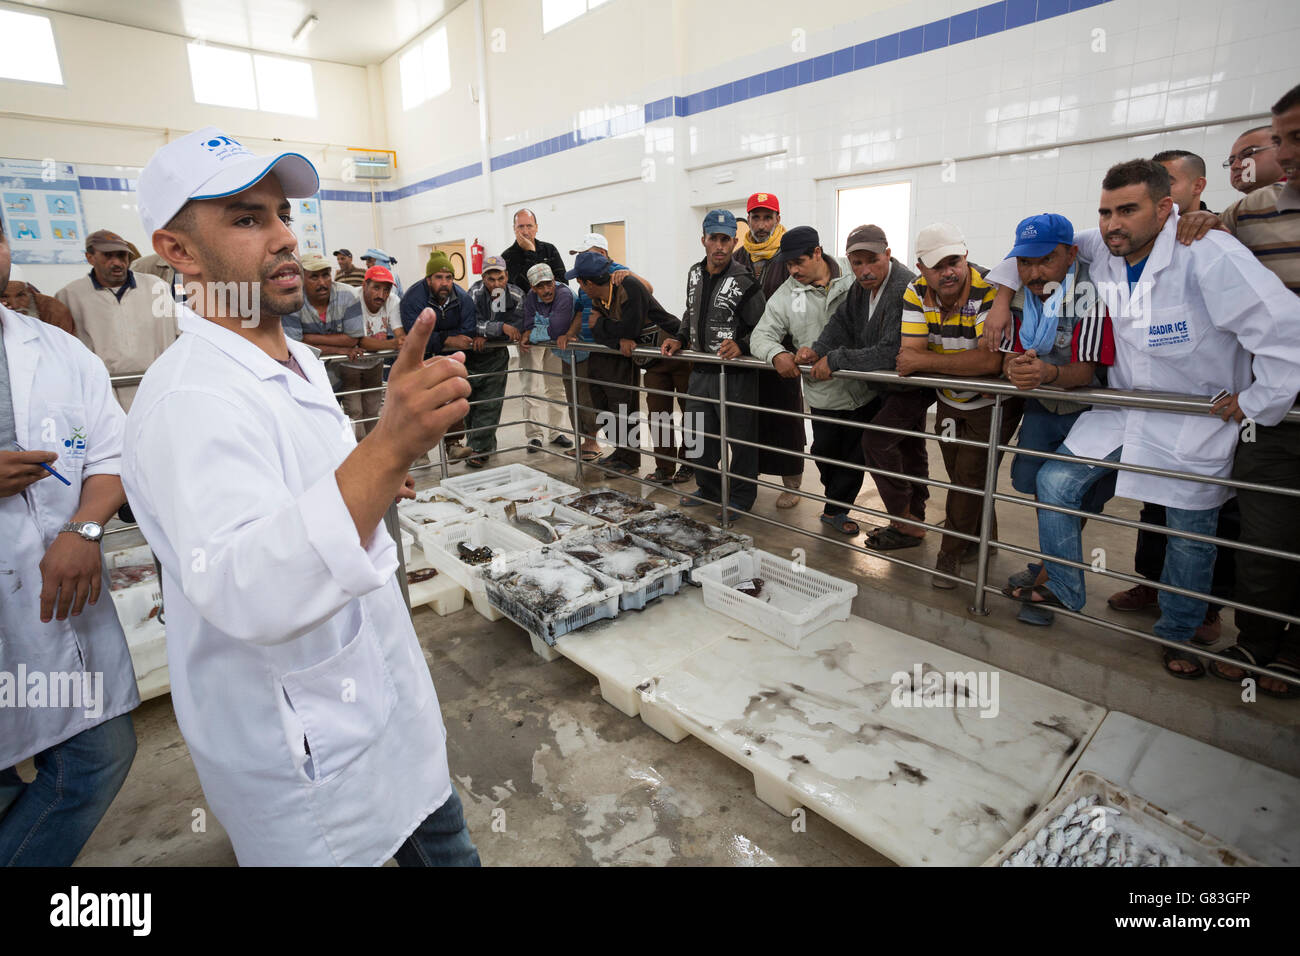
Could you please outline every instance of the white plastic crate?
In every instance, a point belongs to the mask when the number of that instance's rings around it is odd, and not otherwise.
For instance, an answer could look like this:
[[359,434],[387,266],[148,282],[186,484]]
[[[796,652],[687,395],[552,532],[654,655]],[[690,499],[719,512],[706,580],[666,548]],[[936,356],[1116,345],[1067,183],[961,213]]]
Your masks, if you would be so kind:
[[611,556],[598,561],[587,563],[588,566],[621,582],[623,589],[620,601],[620,610],[640,610],[656,598],[677,593],[684,577],[691,569],[690,559],[629,533],[618,527],[605,527],[598,530],[571,535],[553,547],[580,561],[572,552],[585,549],[597,550],[597,542],[607,542],[626,536],[631,543],[651,555],[668,559],[668,563],[641,576],[617,566],[617,560]]
[[[482,576],[489,602],[513,621],[549,646],[553,646],[559,637],[599,620],[614,618],[618,613],[623,588],[621,583],[589,568],[552,547],[544,547],[539,550],[517,555],[489,568]],[[519,600],[509,585],[516,580],[557,574],[584,575],[595,585],[594,589],[570,599],[552,611],[543,611]]]
[[569,495],[558,500],[560,504],[597,518],[604,524],[619,524],[629,519],[655,511],[665,510],[665,506],[647,499],[636,497],[610,487],[598,487]]
[[517,505],[516,514],[518,518],[535,518],[545,522],[556,529],[561,540],[573,534],[578,534],[596,528],[607,527],[600,519],[568,507],[553,500],[544,500],[525,503]]
[[[1040,829],[1047,827],[1080,797],[1096,797],[1089,826],[1100,834],[1110,835],[1110,831],[1117,831],[1148,850],[1154,850],[1165,856],[1164,866],[1236,867],[1262,865],[1252,857],[1192,824],[1091,771],[1084,771],[1075,777],[982,866],[1018,866],[1013,859],[1016,852],[1034,839]],[[1121,859],[1093,865],[1133,866],[1135,862]]]
[[472,595],[484,592],[482,574],[487,565],[474,566],[461,561],[457,545],[464,544],[467,548],[475,549],[486,546],[493,551],[494,556],[491,563],[503,561],[521,553],[543,547],[540,541],[484,514],[461,522],[450,524],[428,531],[424,536],[423,550],[428,563],[455,581]]
[[399,524],[418,538],[428,529],[466,520],[483,513],[480,509],[436,488],[421,491],[414,500],[408,499],[397,503]]
[[[803,637],[832,622],[847,620],[858,589],[855,585],[760,550],[735,552],[694,571],[696,581],[702,584],[705,607],[722,612],[796,649]],[[763,586],[759,597],[752,597],[735,589],[736,585],[754,578],[762,578]]]
[[514,464],[477,473],[468,474],[445,479],[440,486],[443,491],[480,510],[498,517],[504,517],[505,506],[512,502],[519,504],[561,497],[579,491],[576,487],[560,481],[545,473],[524,465]]
[[680,511],[664,509],[634,516],[620,524],[621,528],[692,560],[692,569],[687,578],[688,582],[698,585],[697,573],[700,568],[730,554],[753,549],[753,537],[703,523]]

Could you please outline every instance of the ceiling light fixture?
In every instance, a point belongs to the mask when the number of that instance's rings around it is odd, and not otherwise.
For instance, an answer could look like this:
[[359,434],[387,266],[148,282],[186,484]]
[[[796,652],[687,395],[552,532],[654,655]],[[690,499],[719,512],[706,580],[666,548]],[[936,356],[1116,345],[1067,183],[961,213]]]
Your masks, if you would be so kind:
[[296,29],[292,36],[292,42],[297,43],[301,40],[304,40],[312,31],[318,23],[318,17],[314,14],[309,14]]

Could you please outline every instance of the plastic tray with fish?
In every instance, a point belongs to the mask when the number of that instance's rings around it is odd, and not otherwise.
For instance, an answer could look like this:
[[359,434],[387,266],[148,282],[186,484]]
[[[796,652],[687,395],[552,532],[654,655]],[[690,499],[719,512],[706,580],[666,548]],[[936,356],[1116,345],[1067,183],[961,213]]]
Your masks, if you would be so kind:
[[520,503],[555,498],[576,492],[577,488],[559,481],[546,473],[524,465],[514,464],[444,479],[440,486],[444,492],[483,510],[499,512],[510,502]]
[[540,547],[541,543],[528,535],[489,516],[480,515],[461,522],[447,525],[428,531],[424,536],[424,554],[430,565],[451,578],[472,595],[484,593],[483,572],[491,564]]
[[156,618],[161,606],[161,587],[153,561],[153,555],[149,546],[138,546],[106,553],[103,560],[109,571],[110,593],[120,622],[129,637],[133,628]]
[[754,548],[752,537],[704,524],[675,510],[664,510],[653,513],[636,516],[624,522],[621,527],[636,535],[691,559],[693,567],[688,579],[692,584],[699,584],[694,575],[699,568],[730,554]]
[[610,488],[597,488],[589,491],[559,499],[561,504],[595,517],[608,524],[618,524],[636,515],[658,510],[665,510],[663,505]]
[[486,570],[483,579],[489,602],[536,638],[553,647],[559,637],[599,620],[617,616],[623,584],[589,568],[552,547],[543,547],[539,550],[520,554]]
[[605,528],[572,535],[554,547],[592,568],[622,583],[623,591],[620,600],[620,610],[640,610],[657,597],[678,593],[684,576],[690,571],[691,561],[685,557],[616,527]]
[[1084,771],[1076,776],[983,865],[988,866],[1167,867],[1190,866],[1232,867],[1261,865],[1256,860],[1193,825],[1090,771]]
[[515,505],[514,517],[510,516],[508,507],[506,519],[511,525],[545,543],[553,543],[569,536],[596,528],[607,527],[606,523],[597,518],[560,504],[552,499]]
[[847,620],[858,589],[856,585],[760,550],[736,552],[695,570],[695,580],[702,585],[705,606],[721,612],[761,631],[795,649],[804,637],[829,623]]
[[453,496],[439,492],[436,488],[418,493],[416,499],[400,501],[397,507],[400,525],[418,537],[428,528],[466,520],[482,513],[480,509]]

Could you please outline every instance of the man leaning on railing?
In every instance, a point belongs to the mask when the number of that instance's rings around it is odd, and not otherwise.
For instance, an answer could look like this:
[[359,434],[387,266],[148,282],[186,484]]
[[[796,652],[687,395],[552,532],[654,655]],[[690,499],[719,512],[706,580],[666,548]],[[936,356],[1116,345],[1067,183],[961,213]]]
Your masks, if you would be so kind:
[[[1226,419],[1112,406],[1092,408],[1081,416],[1058,451],[1064,455],[1158,468],[1174,463],[1189,474],[1228,478],[1238,438],[1237,424],[1248,418],[1261,425],[1276,425],[1291,407],[1300,388],[1300,302],[1238,242],[1217,231],[1190,245],[1179,244],[1167,170],[1151,160],[1134,160],[1111,167],[1102,182],[1099,228],[1075,236],[1080,253],[1114,317],[1116,359],[1109,383],[1116,388],[1217,394]],[[1165,505],[1170,530],[1213,536],[1219,507],[1231,492],[1225,486],[1126,471],[1119,473],[1116,491],[1121,496]],[[1161,583],[1200,594],[1209,592],[1215,545],[1171,534]],[[1109,469],[1084,462],[1049,461],[1038,473],[1037,490],[1041,502],[1078,509],[1088,491]],[[1048,561],[1048,583],[1010,589],[1010,595],[1024,602],[1079,611],[1087,598],[1081,569]],[[1156,636],[1186,645],[1205,616],[1205,600],[1162,590]],[[1081,563],[1080,521],[1074,514],[1038,510],[1040,549],[1049,555]],[[1164,666],[1175,677],[1194,680],[1206,672],[1199,658],[1183,648],[1163,647]],[[998,285],[1020,285],[1009,259],[991,273]]]

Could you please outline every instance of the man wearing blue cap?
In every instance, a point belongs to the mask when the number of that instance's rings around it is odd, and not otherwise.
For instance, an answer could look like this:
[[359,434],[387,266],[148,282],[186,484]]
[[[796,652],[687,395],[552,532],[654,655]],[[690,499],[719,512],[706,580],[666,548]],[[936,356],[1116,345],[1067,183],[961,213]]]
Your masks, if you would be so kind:
[[[731,360],[750,353],[748,339],[763,315],[766,301],[751,270],[733,259],[737,230],[735,215],[726,210],[714,209],[705,216],[701,240],[706,257],[688,272],[686,305],[680,334],[663,342],[663,354],[670,355],[691,343],[699,351]],[[720,365],[700,362],[691,372],[688,389],[691,397],[686,412],[695,427],[710,435],[719,433]],[[758,406],[758,379],[755,369],[731,369],[726,374],[728,435],[749,442],[759,442],[755,412],[729,406],[733,402]],[[750,445],[732,444],[730,450],[729,508],[739,511],[751,510],[757,493],[758,450]],[[704,435],[696,473],[699,501],[684,497],[680,503],[688,507],[704,503],[721,504],[721,476],[712,472],[721,460],[721,441]]]
[[595,342],[620,353],[593,352],[588,361],[592,403],[606,423],[607,433],[617,447],[610,455],[594,463],[625,475],[635,474],[640,465],[640,397],[636,389],[641,367],[653,360],[631,357],[637,347],[654,347],[657,336],[656,327],[675,337],[682,323],[663,308],[639,280],[629,274],[616,286],[610,276],[610,259],[588,250],[577,257],[574,268],[565,274],[566,279],[577,279],[580,287],[592,300],[591,331]]
[[[1003,375],[1020,389],[1051,387],[1063,389],[1104,384],[1104,369],[1114,363],[1114,341],[1110,318],[1104,303],[1095,294],[1086,264],[1078,260],[1072,223],[1058,214],[1041,214],[1024,219],[1017,227],[1014,246],[1006,258],[1015,258],[1022,289],[1013,305],[1013,314],[1018,316],[1011,351],[1004,356]],[[1067,399],[1027,399],[1016,447],[1057,454],[1076,420],[1088,406]],[[1010,465],[1013,487],[1021,493],[1035,495],[1037,473],[1047,459],[1017,454]],[[1115,478],[1113,472],[1091,487],[1083,502],[1084,510],[1098,514],[1114,492]],[[1046,583],[1047,571],[1039,562],[1009,579],[1009,588]],[[1024,604],[1018,619],[1034,625],[1049,625],[1055,616],[1050,609]]]
[[[414,496],[407,469],[468,409],[463,355],[422,360],[435,319],[428,310],[416,321],[392,370],[378,424],[359,444],[330,387],[324,367],[307,346],[286,336],[280,318],[300,310],[305,295],[288,199],[314,196],[320,183],[311,162],[296,153],[259,157],[212,126],[162,146],[138,177],[138,202],[144,229],[157,253],[188,279],[193,295],[180,310],[180,337],[147,371],[127,420],[122,479],[140,527],[162,566],[172,703],[209,805],[227,831],[240,865],[380,865],[395,856],[401,865],[478,864],[451,779],[439,702],[398,583],[396,545],[382,519],[396,496]],[[234,284],[257,296],[250,312],[237,315],[220,293]]]

